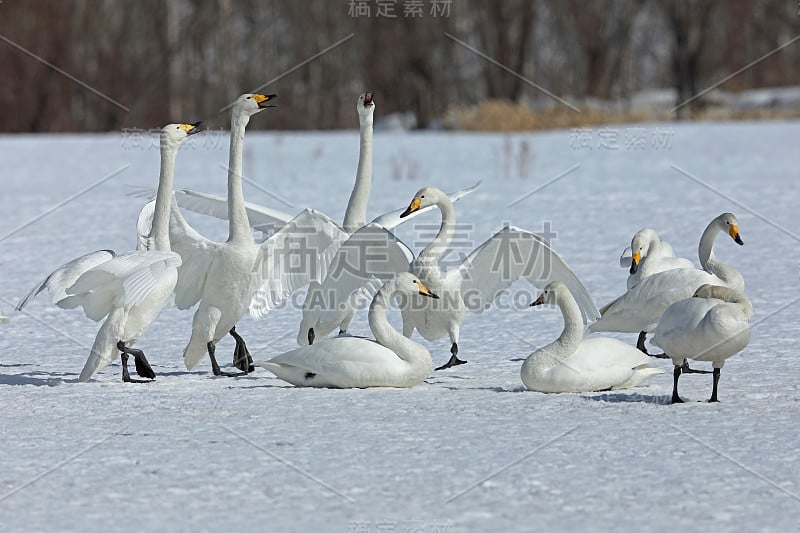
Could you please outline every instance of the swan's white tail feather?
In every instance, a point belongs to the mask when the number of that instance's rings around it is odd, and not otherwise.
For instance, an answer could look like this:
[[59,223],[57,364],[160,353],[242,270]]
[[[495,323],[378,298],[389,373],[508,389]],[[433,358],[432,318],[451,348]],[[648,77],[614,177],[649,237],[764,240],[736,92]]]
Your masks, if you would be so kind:
[[205,355],[208,349],[206,340],[204,336],[193,332],[189,342],[184,352],[184,360],[186,368],[191,371]]
[[93,344],[89,357],[86,362],[80,375],[79,381],[85,382],[92,378],[96,373],[102,370],[115,360],[119,353],[116,346],[117,340],[117,336],[115,330],[112,325],[113,321],[109,318],[100,328]]
[[637,386],[646,380],[656,375],[663,374],[664,370],[644,364],[636,367],[633,369],[634,371],[630,378],[626,382],[615,388],[616,389],[629,388]]

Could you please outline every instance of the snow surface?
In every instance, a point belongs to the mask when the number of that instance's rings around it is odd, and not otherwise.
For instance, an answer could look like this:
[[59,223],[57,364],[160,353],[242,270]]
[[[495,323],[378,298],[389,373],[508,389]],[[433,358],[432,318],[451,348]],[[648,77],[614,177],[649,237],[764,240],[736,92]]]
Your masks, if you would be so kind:
[[[581,148],[571,131],[531,134],[375,133],[375,175],[369,214],[405,207],[418,187],[430,184],[452,191],[483,179],[482,189],[456,205],[468,235],[455,249],[461,256],[507,222],[540,232],[547,222],[558,236],[552,241],[601,305],[624,290],[626,276],[617,259],[636,229],[653,226],[684,256],[696,259],[697,239],[710,219],[726,210],[739,216],[743,248],[721,235],[716,253],[743,273],[755,309],[751,344],[723,368],[719,404],[704,403],[711,393],[711,376],[691,374],[680,379],[685,405],[666,406],[672,383],[669,361],[653,360],[668,372],[629,392],[549,395],[524,391],[519,375],[521,358],[558,335],[562,325],[557,309],[527,309],[534,295],[523,283],[516,284],[517,304],[466,317],[460,353],[470,364],[435,374],[411,390],[318,390],[293,388],[260,370],[244,379],[213,378],[207,358],[194,372],[186,372],[180,355],[188,339],[192,313],[168,309],[140,342],[159,376],[149,385],[122,384],[118,362],[85,385],[76,382],[98,326],[78,311],[60,311],[41,296],[22,313],[12,312],[17,299],[55,267],[80,254],[100,248],[133,249],[135,219],[142,201],[126,197],[130,185],[155,186],[159,166],[156,142],[118,135],[0,136],[0,167],[4,169],[0,237],[41,217],[2,241],[0,311],[12,321],[0,327],[0,434],[0,531],[177,530],[206,531],[232,529],[345,531],[800,531],[800,407],[797,282],[798,122],[651,124],[616,128],[618,149],[599,148],[600,130],[593,131],[592,147]],[[246,140],[245,174],[292,205],[285,205],[246,184],[247,199],[294,212],[311,205],[341,220],[357,166],[357,131],[327,133],[251,133]],[[190,140],[177,159],[176,186],[224,194],[227,137],[211,132]],[[260,322],[244,319],[237,328],[258,360],[293,348],[302,294]],[[440,220],[436,212],[418,221],[423,238],[403,226],[399,235],[418,250]],[[194,216],[189,219],[203,233],[218,238],[226,233],[225,223]],[[430,343],[415,337],[430,349],[438,365],[448,358],[448,340]],[[577,164],[581,167],[512,206],[507,205]],[[59,203],[128,164],[124,171],[58,208]],[[228,337],[218,347],[220,362],[229,364],[234,343]],[[646,135],[643,149],[626,148],[625,137]],[[717,194],[670,168],[674,164],[707,183]],[[368,333],[363,312],[350,330]],[[669,143],[652,145],[652,136],[666,132]]]

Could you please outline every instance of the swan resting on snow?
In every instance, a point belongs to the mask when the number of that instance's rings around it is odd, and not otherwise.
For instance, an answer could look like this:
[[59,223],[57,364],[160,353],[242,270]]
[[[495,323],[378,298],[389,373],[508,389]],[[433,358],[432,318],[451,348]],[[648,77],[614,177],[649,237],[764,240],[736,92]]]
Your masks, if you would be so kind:
[[750,331],[749,324],[753,310],[750,301],[739,291],[725,287],[706,284],[698,288],[692,297],[672,304],[664,313],[656,329],[652,342],[663,349],[674,362],[674,379],[672,403],[683,403],[678,394],[678,382],[682,367],[682,363],[686,358],[698,361],[711,361],[713,365],[713,390],[709,402],[718,402],[717,393],[720,371],[727,359],[744,349],[750,341]]
[[552,282],[546,286],[542,293],[530,306],[537,306],[545,304],[558,305],[564,318],[564,328],[558,339],[528,356],[521,368],[521,379],[529,390],[549,393],[586,392],[630,388],[655,375],[663,373],[660,369],[649,366],[649,357],[630,345],[615,339],[595,337],[585,338],[580,308],[568,288],[562,282]]
[[130,378],[127,364],[129,355],[133,355],[137,374],[154,380],[155,374],[142,351],[131,347],[148,329],[163,308],[169,304],[178,278],[177,268],[182,264],[180,256],[170,250],[168,227],[172,200],[174,165],[179,146],[187,137],[204,130],[201,122],[193,124],[169,124],[162,129],[160,140],[161,150],[161,170],[152,226],[153,250],[131,252],[118,255],[109,249],[91,252],[61,266],[30,291],[17,306],[18,311],[44,289],[48,290],[55,305],[67,309],[81,306],[88,317],[96,321],[106,319],[98,331],[92,349],[79,378],[84,383],[114,360],[117,352],[121,352],[123,382],[142,382]]
[[338,388],[397,387],[411,387],[420,383],[430,374],[433,365],[430,353],[421,345],[403,336],[390,325],[386,317],[386,311],[393,297],[400,296],[406,303],[412,295],[434,299],[438,298],[414,275],[406,272],[385,283],[375,296],[369,309],[369,323],[376,340],[345,336],[327,339],[290,351],[266,361],[256,363],[279,378],[296,386]]

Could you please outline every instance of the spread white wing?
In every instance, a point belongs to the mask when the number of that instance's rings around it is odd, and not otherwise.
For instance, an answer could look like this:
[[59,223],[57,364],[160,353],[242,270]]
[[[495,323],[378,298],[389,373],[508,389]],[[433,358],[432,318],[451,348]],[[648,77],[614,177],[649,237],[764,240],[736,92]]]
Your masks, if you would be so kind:
[[69,309],[82,306],[86,316],[98,322],[116,307],[139,305],[144,302],[154,289],[160,286],[182,262],[177,253],[166,251],[136,251],[117,256],[86,271],[65,291],[68,296],[56,302],[59,307]]
[[325,215],[312,209],[306,209],[295,217],[262,243],[258,262],[259,276],[259,287],[253,296],[249,308],[251,316],[259,318],[282,303],[291,293],[313,281],[320,281],[325,278],[329,265],[342,243],[347,239],[348,235],[341,226]]
[[[373,224],[389,229],[393,229],[402,223],[407,221],[423,213],[436,208],[436,206],[429,206],[418,210],[408,215],[404,218],[399,217],[405,210],[405,208],[383,214],[372,221]],[[456,192],[448,194],[448,198],[454,203],[478,189],[481,184],[480,180],[474,185]]]
[[413,258],[412,251],[391,232],[379,225],[368,224],[357,231],[346,240],[338,250],[329,267],[327,274],[321,283],[312,284],[308,291],[304,305],[300,336],[304,338],[304,331],[319,324],[340,324],[352,307],[347,304],[356,292],[361,297],[370,299],[384,283],[398,273],[408,271]]
[[99,250],[79,257],[63,265],[54,271],[41,282],[34,287],[20,300],[15,309],[18,311],[23,309],[29,302],[43,290],[47,289],[54,304],[68,296],[66,290],[71,286],[87,271],[114,258],[116,254],[111,250]]
[[501,292],[507,289],[519,278],[524,278],[540,290],[553,281],[561,281],[566,285],[574,296],[580,308],[585,323],[592,321],[600,316],[588,291],[565,261],[553,250],[545,239],[538,235],[517,227],[510,226],[502,229],[472,252],[457,269],[448,272],[446,276],[459,276],[461,280],[461,292],[467,308],[477,313],[487,309]]

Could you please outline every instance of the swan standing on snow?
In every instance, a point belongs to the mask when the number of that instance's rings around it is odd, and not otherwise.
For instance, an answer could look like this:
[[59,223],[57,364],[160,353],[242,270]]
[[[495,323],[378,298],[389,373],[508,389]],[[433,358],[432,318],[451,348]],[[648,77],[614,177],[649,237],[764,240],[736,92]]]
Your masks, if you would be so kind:
[[297,386],[341,388],[390,387],[411,387],[420,383],[430,374],[433,365],[429,352],[421,345],[399,334],[387,321],[386,312],[392,298],[396,295],[407,301],[409,297],[416,296],[435,299],[439,297],[430,292],[427,287],[411,273],[400,273],[394,279],[387,282],[376,294],[370,307],[369,322],[376,341],[355,337],[340,337],[328,339],[284,353],[265,362],[257,363],[281,379]]
[[733,268],[723,264],[715,258],[713,251],[714,242],[717,235],[724,230],[739,246],[743,244],[739,231],[737,218],[732,213],[723,213],[711,221],[703,233],[698,246],[699,257],[703,270],[684,268],[671,269],[645,277],[631,289],[601,309],[602,317],[588,328],[590,333],[602,331],[639,333],[638,347],[647,354],[644,344],[647,333],[653,331],[665,310],[673,303],[691,297],[697,288],[704,284],[710,284],[726,286],[741,291],[745,290],[742,276]]
[[744,349],[750,341],[749,322],[752,316],[752,306],[748,299],[739,291],[725,287],[706,284],[696,290],[693,297],[674,303],[665,311],[656,329],[652,342],[663,349],[674,362],[674,383],[671,403],[683,403],[678,394],[678,382],[682,367],[682,362],[687,358],[699,361],[711,361],[713,365],[713,390],[709,402],[718,402],[717,393],[720,371],[726,359]]
[[558,339],[528,356],[521,368],[521,379],[529,390],[550,393],[573,392],[589,392],[632,387],[663,371],[649,366],[649,357],[630,345],[611,338],[585,338],[580,308],[568,288],[562,282],[554,282],[547,285],[542,293],[530,306],[536,306],[545,304],[558,305],[564,318],[564,328]]
[[694,265],[689,259],[675,257],[671,246],[660,239],[655,230],[646,228],[636,232],[631,242],[631,250],[636,251],[631,254],[631,259],[627,284],[629,290],[635,286],[642,279],[651,275],[668,270],[679,268],[694,269]]
[[[172,245],[183,261],[175,290],[175,304],[180,309],[190,308],[199,302],[199,306],[193,317],[191,337],[183,355],[186,366],[190,371],[208,352],[214,375],[234,376],[253,371],[252,359],[244,341],[235,330],[236,324],[248,310],[257,319],[276,306],[295,290],[308,283],[311,277],[321,278],[325,273],[311,273],[312,267],[328,263],[340,243],[338,230],[330,219],[312,210],[305,210],[260,245],[255,243],[245,207],[242,189],[242,166],[244,133],[251,116],[272,105],[268,104],[276,95],[244,94],[237,99],[232,108],[227,207],[229,223],[229,236],[227,242],[213,242],[201,236],[186,223],[178,209],[173,209],[169,228]],[[221,372],[215,356],[215,344],[228,333],[235,338],[234,364],[242,373]],[[293,265],[290,256],[298,257],[298,249],[308,253],[300,258],[301,266]]]
[[130,347],[144,334],[163,308],[169,303],[178,278],[177,269],[181,264],[180,255],[170,251],[169,225],[175,159],[180,145],[187,137],[203,130],[202,123],[193,124],[169,124],[162,129],[160,140],[161,148],[161,169],[152,227],[154,250],[131,252],[117,256],[112,250],[102,250],[84,255],[60,267],[34,288],[20,301],[16,310],[21,310],[29,301],[44,289],[48,289],[54,303],[60,307],[69,309],[81,306],[88,317],[96,321],[106,318],[98,332],[89,357],[80,375],[80,381],[86,381],[113,361],[117,352],[121,352],[123,382],[142,382],[130,378],[127,364],[129,355],[133,355],[137,374],[152,379],[156,376],[142,351]]

